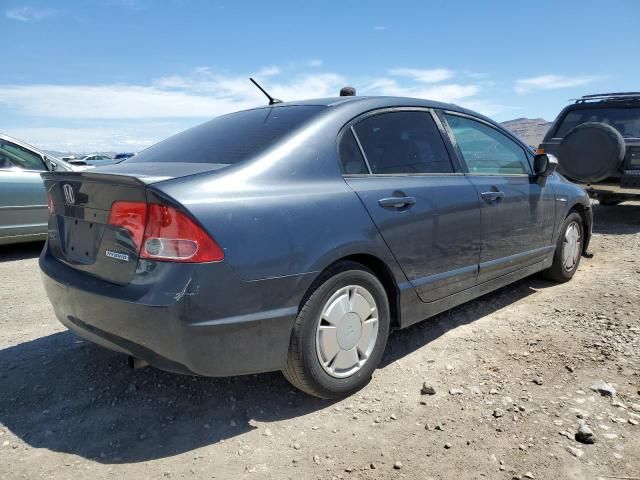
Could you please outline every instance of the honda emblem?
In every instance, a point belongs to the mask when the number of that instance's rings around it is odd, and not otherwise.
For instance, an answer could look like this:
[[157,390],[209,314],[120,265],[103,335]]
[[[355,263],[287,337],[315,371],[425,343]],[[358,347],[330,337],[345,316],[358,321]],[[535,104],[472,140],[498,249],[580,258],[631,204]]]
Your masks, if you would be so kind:
[[64,184],[63,186],[63,190],[66,202],[66,203],[70,204],[74,204],[75,202],[75,198],[73,189],[71,185],[69,184]]

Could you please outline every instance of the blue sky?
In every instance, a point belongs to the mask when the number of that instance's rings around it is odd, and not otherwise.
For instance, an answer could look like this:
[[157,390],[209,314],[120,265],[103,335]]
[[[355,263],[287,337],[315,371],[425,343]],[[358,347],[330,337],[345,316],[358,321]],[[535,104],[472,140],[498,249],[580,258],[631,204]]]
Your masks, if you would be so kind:
[[639,90],[640,64],[635,60],[639,45],[640,0],[578,1],[352,1],[284,1],[126,0],[42,1],[0,0],[0,43],[3,47],[3,67],[0,71],[0,130],[44,148],[66,151],[136,150],[221,113],[264,104],[264,99],[247,80],[254,74],[275,96],[286,100],[335,95],[343,84],[355,85],[359,94],[415,96],[454,102],[502,121],[522,116],[552,119],[570,98],[594,92]]

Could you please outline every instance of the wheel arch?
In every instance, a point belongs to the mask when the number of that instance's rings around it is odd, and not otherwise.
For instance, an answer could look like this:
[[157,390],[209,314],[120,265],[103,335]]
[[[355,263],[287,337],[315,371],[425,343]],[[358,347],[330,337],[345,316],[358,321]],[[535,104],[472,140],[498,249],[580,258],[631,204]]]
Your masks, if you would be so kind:
[[582,250],[583,250],[583,253],[587,251],[590,241],[592,228],[592,219],[591,206],[589,205],[587,206],[579,202],[578,202],[571,206],[567,212],[567,216],[574,212],[579,214],[582,220],[583,224],[583,234],[584,238]]
[[381,259],[374,255],[366,253],[354,253],[342,257],[335,260],[320,271],[316,278],[308,288],[301,299],[299,308],[301,308],[315,290],[325,279],[326,273],[334,268],[341,263],[346,262],[353,262],[361,265],[372,271],[382,284],[385,290],[389,304],[390,314],[390,325],[391,329],[399,329],[401,324],[400,319],[401,314],[399,289],[397,283],[390,267]]

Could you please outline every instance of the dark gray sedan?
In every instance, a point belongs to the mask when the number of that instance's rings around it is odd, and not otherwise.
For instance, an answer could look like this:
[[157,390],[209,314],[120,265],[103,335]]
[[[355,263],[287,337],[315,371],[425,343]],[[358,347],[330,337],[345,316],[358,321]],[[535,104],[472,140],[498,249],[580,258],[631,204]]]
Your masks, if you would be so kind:
[[84,338],[129,355],[133,365],[151,365],[171,371],[210,376],[222,376],[282,370],[292,384],[310,394],[327,398],[344,396],[364,386],[381,359],[390,330],[405,327],[539,271],[554,281],[570,280],[591,237],[592,212],[585,192],[555,173],[555,158],[544,155],[534,156],[530,149],[493,121],[457,106],[416,99],[347,97],[278,104],[223,116],[170,138],[117,165],[94,171],[43,174],[50,199],[48,244],[39,258],[47,293],[61,322]]

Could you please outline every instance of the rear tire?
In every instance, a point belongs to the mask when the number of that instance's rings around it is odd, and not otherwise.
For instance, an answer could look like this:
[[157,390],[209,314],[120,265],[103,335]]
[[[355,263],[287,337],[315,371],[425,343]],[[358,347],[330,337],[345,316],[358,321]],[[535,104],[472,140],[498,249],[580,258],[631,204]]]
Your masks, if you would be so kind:
[[287,363],[282,373],[292,385],[308,394],[321,398],[330,399],[347,396],[365,386],[382,358],[387,341],[390,323],[390,310],[386,291],[376,276],[363,265],[349,261],[338,263],[319,278],[310,296],[304,301],[293,327]]
[[582,252],[584,241],[584,231],[582,217],[576,212],[571,212],[566,218],[561,228],[554,255],[551,267],[541,272],[542,276],[547,279],[555,282],[562,283],[569,281],[574,275],[578,268]]

